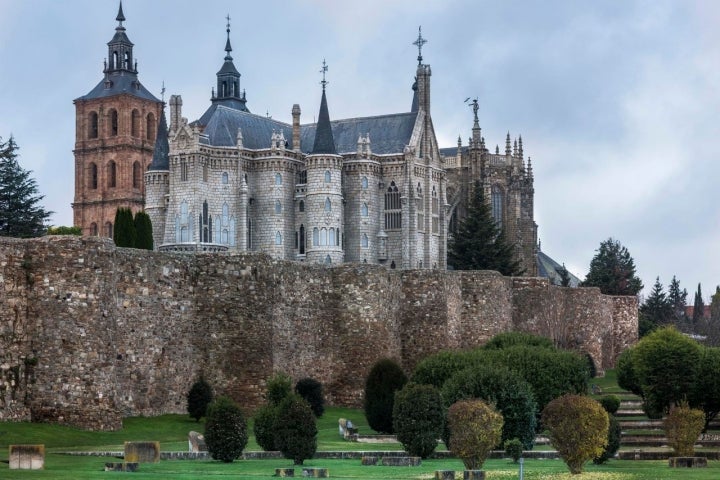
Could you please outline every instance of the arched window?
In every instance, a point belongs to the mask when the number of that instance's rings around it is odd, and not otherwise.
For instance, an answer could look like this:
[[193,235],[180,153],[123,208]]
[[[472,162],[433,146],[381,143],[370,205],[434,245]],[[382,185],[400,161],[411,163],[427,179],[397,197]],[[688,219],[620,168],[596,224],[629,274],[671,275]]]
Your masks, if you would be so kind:
[[112,55],[112,57],[110,69],[116,69],[120,67],[119,60],[118,52],[114,51]]
[[202,239],[201,241],[205,243],[212,243],[212,219],[209,213],[209,209],[207,201],[203,202],[202,212],[200,216],[200,228]]
[[314,229],[313,227],[313,244],[314,246],[318,246],[320,245],[319,240],[319,230],[316,226]]
[[105,223],[105,236],[109,238],[113,238],[113,224],[109,221]]
[[340,244],[340,228],[336,229],[336,246],[339,246]]
[[282,235],[278,230],[275,235],[275,245],[280,246],[282,245]]
[[90,228],[90,235],[93,236],[98,236],[98,228],[97,223],[91,223]]
[[367,189],[368,187],[368,180],[365,176],[361,178],[361,188],[363,189]]
[[131,117],[131,135],[136,138],[140,137],[140,114],[137,109],[133,109]]
[[148,113],[146,119],[146,138],[150,141],[154,141],[156,135],[155,131],[156,127],[156,122],[155,117],[153,113]]
[[331,228],[330,228],[328,232],[328,246],[332,246],[336,244],[336,240],[335,229]]
[[275,213],[278,214],[282,213],[282,205],[280,200],[276,200],[275,203]]
[[180,180],[183,181],[187,181],[188,179],[188,168],[187,161],[183,159],[183,160],[180,161]]
[[324,174],[324,179],[325,183],[330,183],[332,178],[331,177],[331,173],[328,169]]
[[326,264],[330,264],[332,263],[332,259],[331,259],[330,255],[327,255],[324,262]]
[[491,199],[492,215],[498,227],[501,229],[503,228],[503,211],[504,195],[503,191],[501,187],[497,185],[493,185],[491,189]]
[[300,200],[299,205],[299,212],[304,212],[305,210],[305,204],[303,200]]
[[129,53],[130,52],[126,52],[125,55],[125,67],[126,69],[131,70],[131,61]]
[[434,186],[433,186],[431,194],[432,196],[431,206],[432,220],[432,233],[439,233],[439,201],[437,192]]
[[203,163],[202,169],[203,181],[206,182],[208,181],[208,167],[207,163]]
[[369,240],[367,234],[363,234],[361,240],[361,247],[364,248],[368,248],[369,246]]
[[89,170],[88,187],[91,189],[97,189],[98,185],[98,172],[97,165],[92,161],[89,166]]
[[222,175],[222,184],[228,184],[229,182],[229,176],[227,172],[223,172]]
[[136,162],[133,163],[133,188],[137,189],[141,188],[142,180],[142,172],[141,168],[140,163],[136,161]]
[[110,135],[113,136],[117,136],[119,131],[118,113],[116,109],[112,109],[109,111],[110,127]]
[[361,206],[361,216],[366,217],[368,216],[368,208],[367,203],[363,203]]
[[299,254],[302,254],[301,255],[305,254],[305,230],[304,225],[301,224],[299,232]]
[[322,228],[320,231],[320,246],[327,246],[327,230],[326,228]]
[[88,132],[88,138],[93,139],[98,138],[98,116],[97,112],[92,111],[89,115]]
[[276,173],[275,176],[275,185],[282,185],[282,176],[280,173]]
[[401,218],[401,210],[400,193],[394,181],[392,181],[385,194],[385,229],[391,230],[392,229],[400,229],[402,225]]
[[332,210],[332,205],[330,200],[329,197],[326,197],[324,208],[325,212],[331,212]]
[[108,178],[108,187],[112,188],[116,187],[117,179],[117,167],[115,161],[109,161],[107,170]]

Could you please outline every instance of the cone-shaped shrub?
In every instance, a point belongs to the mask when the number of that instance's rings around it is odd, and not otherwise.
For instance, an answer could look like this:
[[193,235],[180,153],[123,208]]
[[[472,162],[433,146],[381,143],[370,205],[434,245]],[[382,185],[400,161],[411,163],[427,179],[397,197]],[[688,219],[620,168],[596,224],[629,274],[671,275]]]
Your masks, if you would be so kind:
[[240,457],[248,441],[247,427],[245,419],[238,405],[228,397],[220,397],[208,407],[205,429],[205,439],[209,452],[214,459],[229,463]]
[[366,380],[364,403],[364,409],[366,418],[370,427],[377,432],[390,434],[394,433],[393,428],[393,409],[395,393],[403,388],[407,381],[407,377],[397,363],[390,359],[380,359],[372,368]]

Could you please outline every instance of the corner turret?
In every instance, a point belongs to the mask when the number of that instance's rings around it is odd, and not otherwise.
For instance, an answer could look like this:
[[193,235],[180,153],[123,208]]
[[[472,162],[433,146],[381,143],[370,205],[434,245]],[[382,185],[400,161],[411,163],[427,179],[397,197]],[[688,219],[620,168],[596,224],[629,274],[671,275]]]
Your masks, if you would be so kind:
[[212,104],[220,104],[238,110],[245,111],[249,111],[246,106],[246,97],[245,92],[240,90],[240,79],[241,75],[236,68],[231,55],[232,49],[230,41],[230,17],[228,14],[226,28],[227,36],[225,48],[226,53],[222,67],[217,73],[217,89],[213,93],[211,98]]

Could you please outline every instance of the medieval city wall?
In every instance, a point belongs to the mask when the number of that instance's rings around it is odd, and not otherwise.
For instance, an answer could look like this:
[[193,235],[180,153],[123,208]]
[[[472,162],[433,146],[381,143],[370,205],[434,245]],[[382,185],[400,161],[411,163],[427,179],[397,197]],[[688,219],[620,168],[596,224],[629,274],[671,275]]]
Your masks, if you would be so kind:
[[220,394],[229,394],[250,410],[262,402],[265,380],[275,371],[286,371],[296,380],[309,375],[324,383],[328,404],[360,406],[365,377],[374,362],[383,356],[397,359],[408,372],[426,355],[445,348],[466,348],[480,345],[497,333],[514,329],[539,333],[591,354],[599,370],[610,367],[622,349],[636,341],[637,305],[635,298],[602,296],[597,289],[569,289],[550,286],[544,279],[508,278],[493,272],[392,271],[376,265],[350,264],[328,267],[272,259],[265,255],[215,254],[184,255],[115,248],[108,239],[85,237],[48,237],[31,240],[0,239],[0,419],[28,419],[57,422],[98,429],[119,429],[122,416],[185,412],[185,393],[201,372]]

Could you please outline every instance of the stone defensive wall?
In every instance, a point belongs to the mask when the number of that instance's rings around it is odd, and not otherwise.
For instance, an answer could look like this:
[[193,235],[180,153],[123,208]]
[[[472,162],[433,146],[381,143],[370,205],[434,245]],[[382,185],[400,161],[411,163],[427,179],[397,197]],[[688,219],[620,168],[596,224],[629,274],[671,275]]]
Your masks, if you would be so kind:
[[186,413],[186,392],[201,373],[219,394],[230,395],[249,411],[263,402],[265,380],[274,372],[285,371],[296,380],[308,375],[322,382],[329,405],[361,406],[365,378],[375,361],[385,356],[397,359],[408,373],[424,357],[441,349],[478,347],[497,333],[517,329],[551,337],[558,344],[590,354],[599,372],[612,366],[620,352],[637,340],[637,301],[635,297],[607,297],[594,288],[574,289],[551,286],[544,279],[503,277],[495,272],[397,271],[367,264],[345,264],[332,267],[274,260],[262,254],[178,254],[116,248],[111,240],[92,237],[53,236],[28,240],[0,238],[0,419],[46,421],[93,429],[120,429],[122,416]]

